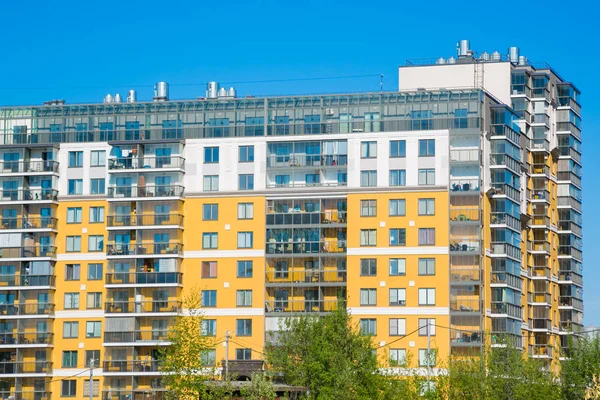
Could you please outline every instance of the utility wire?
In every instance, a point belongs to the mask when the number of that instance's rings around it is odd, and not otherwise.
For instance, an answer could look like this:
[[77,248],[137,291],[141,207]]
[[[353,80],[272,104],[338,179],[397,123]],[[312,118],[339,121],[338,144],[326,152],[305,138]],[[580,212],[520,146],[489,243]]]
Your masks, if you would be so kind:
[[57,381],[63,381],[71,378],[76,377],[83,374],[84,373],[88,372],[93,368],[88,368],[76,374],[58,379],[54,379],[47,382],[45,383],[51,383]]
[[383,345],[380,345],[379,348],[382,348],[390,345],[408,337],[419,331],[419,330],[423,328],[419,328],[409,333],[394,340],[390,342]]

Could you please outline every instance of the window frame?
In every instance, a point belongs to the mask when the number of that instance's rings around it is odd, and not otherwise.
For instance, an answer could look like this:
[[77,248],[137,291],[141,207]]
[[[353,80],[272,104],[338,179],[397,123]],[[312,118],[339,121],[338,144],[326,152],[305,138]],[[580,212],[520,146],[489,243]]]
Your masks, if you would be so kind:
[[[359,242],[361,247],[373,247],[377,246],[377,230],[375,229],[361,229],[360,232],[360,242]],[[363,236],[365,236],[366,241],[363,241]]]
[[[406,259],[404,258],[400,258],[392,257],[394,258],[390,258],[388,263],[389,267],[389,276],[406,276]],[[398,271],[398,273],[394,274],[392,272],[392,261],[396,261],[397,265],[396,267]]]
[[[90,167],[102,167],[106,166],[106,150],[92,150],[90,154]],[[104,156],[100,157],[100,155],[101,154]]]
[[[67,216],[66,220],[67,224],[78,224],[82,223],[82,207],[68,207],[66,216]],[[70,218],[70,213],[73,213],[74,218]]]
[[[391,217],[402,216],[406,216],[406,199],[389,199],[388,204],[388,208],[389,216]],[[392,213],[392,210],[393,204],[396,204],[395,208],[394,206],[394,211],[398,213]],[[402,207],[402,213],[399,212]]]
[[[254,203],[252,202],[245,202],[241,203],[238,203],[238,220],[250,220],[254,219],[254,213],[253,215],[254,207]],[[248,210],[250,210],[251,217],[246,216],[248,215]],[[242,214],[241,212],[242,208],[240,207],[243,207],[243,212]],[[243,216],[239,216],[242,215],[243,214]]]
[[[86,295],[86,309],[101,309],[102,307],[102,292],[87,292]],[[92,304],[90,307],[90,296],[94,296],[92,298]]]
[[[241,163],[249,163],[254,162],[254,145],[241,145],[240,147],[239,145],[238,156],[238,162]],[[246,157],[242,157],[242,154],[246,155],[244,156]],[[250,155],[251,152],[251,157]]]
[[201,336],[210,337],[215,337],[216,335],[216,330],[217,320],[213,318],[214,319],[203,319],[201,323]]
[[[218,232],[203,232],[202,237],[202,249],[218,249]],[[209,240],[209,244],[210,245],[206,246],[206,241],[207,237]]]
[[201,264],[201,278],[204,279],[212,279],[217,278],[218,274],[218,262],[216,261],[202,261]]
[[[236,267],[236,273],[237,278],[252,278],[253,276],[253,261],[251,260],[237,260]],[[240,273],[240,263],[244,263],[243,268],[245,272],[242,276]],[[247,274],[248,268],[247,269],[248,264],[248,262],[250,266],[249,271],[250,269],[250,273],[249,275]]]
[[[402,187],[406,186],[406,169],[390,169],[389,172],[389,186],[392,187]],[[394,180],[393,177],[394,173],[395,174],[399,175]],[[397,181],[397,183],[393,183],[393,181]]]
[[81,278],[81,264],[77,263],[68,263],[70,264],[65,264],[65,281],[79,281]]
[[[244,318],[240,319],[236,319],[236,336],[241,337],[248,337],[252,336],[253,326],[252,321],[254,321],[250,318]],[[242,328],[240,331],[240,327]]]
[[419,139],[418,148],[419,149],[418,154],[419,157],[434,157],[435,155],[435,139]]
[[[218,219],[219,204],[217,203],[206,203],[202,204],[202,220],[205,221],[217,221]],[[208,209],[208,214],[207,212]]]
[[435,245],[436,239],[435,241],[436,232],[435,228],[419,228],[418,231],[418,245],[421,246],[435,246]]
[[238,190],[248,191],[250,190],[254,190],[254,174],[238,174]]
[[360,297],[359,295],[360,302],[360,306],[376,306],[377,304],[377,289],[375,288],[361,288],[360,291]]
[[[250,289],[238,289],[236,292],[236,307],[252,307],[253,298],[252,295],[252,290]],[[240,303],[240,299],[241,301],[242,299],[241,304]]]
[[[419,258],[418,261],[418,275],[421,276],[434,276],[435,274],[435,258],[431,257],[427,258]],[[422,270],[422,263],[424,264],[424,268]]]
[[377,259],[375,258],[364,258],[359,260],[360,266],[360,276],[376,276],[377,274]]
[[[100,321],[86,321],[86,338],[100,338],[102,334],[102,322]],[[90,332],[90,326],[93,327],[93,331]]]
[[[87,265],[88,269],[87,280],[89,281],[93,281],[102,280],[103,278],[103,264],[101,263],[90,263]],[[90,277],[92,274],[89,273],[93,270],[91,268],[93,265],[97,273],[98,271],[97,265],[98,267],[99,265],[99,277],[94,277],[96,276],[94,273],[93,277]]]
[[[205,146],[203,150],[204,160],[204,164],[218,164],[219,162],[220,154],[219,146]],[[206,156],[209,155],[209,157]]]
[[[406,288],[389,288],[388,294],[389,296],[388,301],[389,299],[389,306],[396,307],[402,307],[406,306]],[[396,302],[392,301],[392,297],[396,298]],[[395,293],[393,297],[392,295],[393,291],[395,291]]]
[[[203,175],[203,192],[215,192],[219,191],[219,175]],[[207,186],[207,182],[209,183]]]
[[[389,231],[389,246],[392,247],[405,247],[407,238],[406,235],[406,228],[390,228]],[[397,233],[395,234],[397,243],[393,243],[393,241],[394,237],[393,232]],[[403,241],[400,240],[402,235],[404,237]]]
[[[360,187],[377,187],[377,170],[361,170],[360,173]],[[363,178],[366,176],[366,179]]]
[[[388,328],[389,328],[388,332],[389,336],[393,337],[398,336],[406,336],[406,318],[389,318],[388,321]],[[393,331],[393,327],[395,323],[395,331]]]
[[361,141],[361,159],[370,159],[377,158],[377,141]]
[[252,249],[253,247],[253,232],[251,231],[241,231],[243,232],[238,232],[237,237],[237,248],[240,249]]
[[419,198],[418,201],[418,215],[421,216],[431,216],[435,215],[435,198]]
[[[68,235],[70,236],[66,236],[66,252],[81,252],[81,235]],[[69,242],[71,242],[71,245],[69,245]]]
[[[63,321],[63,339],[69,339],[78,338],[79,322],[80,321]],[[66,327],[68,326],[69,327],[68,332],[69,330],[69,336],[65,336],[65,335],[67,331]],[[74,331],[74,335],[76,336],[73,336],[73,330]]]
[[[76,350],[63,350],[62,353],[61,364],[61,368],[77,368],[78,358],[78,351]],[[68,362],[65,362],[66,356],[68,356]]]
[[[213,308],[217,306],[217,290],[211,289],[207,289],[205,290],[201,290],[201,306],[204,307],[209,307]],[[210,297],[205,297],[208,296]]]
[[[406,140],[390,140],[390,149],[389,158],[406,158]],[[395,147],[396,151],[394,152],[393,150]],[[393,154],[396,153],[396,155]]]
[[427,329],[427,322],[429,319],[429,336],[436,336],[436,319],[434,318],[419,318],[418,321],[418,336],[428,336]]
[[[360,216],[363,217],[376,217],[377,215],[377,200],[375,199],[368,199],[364,200],[360,200]],[[368,213],[364,213],[365,209]]]
[[[103,206],[93,206],[89,208],[89,223],[104,223],[105,217],[105,207]],[[93,216],[98,217],[102,217],[97,220],[92,218]]]
[[[436,304],[436,292],[435,288],[418,288],[418,305],[421,306],[435,306]],[[422,299],[426,300],[424,301],[426,302],[422,302]],[[433,300],[430,300],[432,296]]]
[[[83,179],[68,179],[68,181],[67,194],[75,196],[76,195],[82,195],[83,193]],[[73,190],[71,190],[71,186],[73,182]]]
[[83,151],[69,151],[68,154],[68,168],[83,168],[84,160],[84,156]]
[[77,380],[75,379],[70,379],[68,380],[62,380],[61,385],[61,392],[60,397],[76,397],[77,395]]
[[[88,235],[88,252],[103,252],[104,250],[104,235]],[[93,242],[95,242],[95,246],[92,246]]]
[[64,297],[63,308],[66,310],[79,310],[80,308],[80,293],[78,292],[66,292],[64,293]]
[[[377,322],[376,318],[361,318],[359,321],[359,325],[360,333],[364,335],[373,336],[377,335]],[[366,324],[367,329],[365,330],[364,328]]]
[[101,195],[106,194],[106,185],[105,178],[91,178],[90,181],[90,195]]
[[[435,185],[435,169],[433,168],[424,168],[418,170],[418,185],[421,186],[431,186]],[[423,175],[424,176],[424,180],[422,180]],[[432,182],[429,181],[431,180]]]

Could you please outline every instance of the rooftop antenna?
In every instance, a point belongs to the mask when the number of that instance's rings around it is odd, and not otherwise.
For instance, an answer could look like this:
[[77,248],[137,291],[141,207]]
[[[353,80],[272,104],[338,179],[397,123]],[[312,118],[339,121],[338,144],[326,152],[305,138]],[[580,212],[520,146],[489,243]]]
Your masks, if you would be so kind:
[[383,92],[383,82],[384,74],[381,74],[380,77],[380,92]]

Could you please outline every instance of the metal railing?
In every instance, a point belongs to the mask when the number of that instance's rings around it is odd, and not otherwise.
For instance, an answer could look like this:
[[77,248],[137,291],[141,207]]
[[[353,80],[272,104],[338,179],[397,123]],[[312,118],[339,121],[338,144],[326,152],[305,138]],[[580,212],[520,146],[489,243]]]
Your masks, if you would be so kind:
[[474,344],[481,345],[483,337],[483,332],[478,330],[468,331],[464,329],[456,329],[456,331],[451,330],[451,338],[450,340],[452,345],[465,345]]
[[113,186],[108,188],[108,198],[134,198],[138,197],[142,198],[151,197],[181,197],[184,192],[184,187],[180,185],[158,185],[153,186]]
[[551,321],[547,319],[541,319],[537,318],[539,319],[530,319],[528,324],[530,329],[536,329],[551,330],[552,326],[551,325]]
[[581,140],[581,129],[571,122],[557,122],[557,128],[556,128],[558,133],[563,132],[568,132],[580,140]]
[[6,391],[0,390],[0,399],[23,400],[48,400],[52,397],[50,392],[45,390],[40,391],[36,390]]
[[468,239],[452,238],[451,236],[449,248],[450,252],[480,252],[481,248],[481,242],[478,240]]
[[10,374],[33,373],[48,373],[52,372],[52,367],[53,363],[50,361],[0,361],[0,374]]
[[580,177],[569,171],[559,171],[557,175],[557,179],[560,181],[570,181],[574,184],[578,186],[581,186],[581,177]]
[[560,271],[559,274],[559,280],[562,281],[569,281],[579,285],[583,284],[581,276],[573,272],[569,271]]
[[582,206],[581,201],[575,198],[568,196],[559,196],[558,199],[558,206],[569,206],[574,208],[579,211],[581,211]]
[[164,301],[109,301],[105,302],[105,312],[109,313],[177,313],[181,311],[181,301],[173,300],[166,300]]
[[348,163],[348,156],[345,154],[310,154],[295,153],[287,155],[277,155],[273,154],[267,155],[267,168],[300,168],[307,167],[311,168],[316,167],[345,167]]
[[557,96],[558,107],[569,107],[573,109],[576,113],[581,114],[581,107],[577,101],[572,98],[567,96],[568,97],[559,96],[558,98]]
[[477,298],[473,299],[469,299],[465,298],[464,299],[454,298],[451,295],[450,304],[450,311],[455,312],[480,312],[482,309],[482,301]]
[[337,300],[269,300],[265,302],[265,311],[270,313],[287,312],[299,313],[310,312],[326,312],[336,310],[339,303]]
[[31,245],[33,246],[14,247],[10,248],[8,247],[0,248],[0,258],[23,258],[46,257],[56,257],[56,246],[48,245]]
[[145,342],[149,342],[168,341],[169,330],[156,330],[144,330],[121,332],[114,332],[104,331],[104,343],[126,343]]
[[517,318],[522,318],[522,308],[518,306],[509,303],[501,302],[492,302],[490,306],[492,314],[505,314]]
[[535,138],[531,140],[531,150],[542,150],[549,151],[549,142],[547,139]]
[[504,242],[491,242],[490,245],[490,250],[491,254],[498,255],[503,255],[517,259],[521,259],[521,252],[520,248]]
[[30,217],[6,218],[0,218],[0,229],[56,229],[57,225],[57,218],[51,217],[36,217],[28,216]]
[[532,201],[537,200],[543,200],[549,202],[550,200],[550,193],[548,190],[544,189],[535,189],[535,187],[532,191],[532,195],[531,199]]
[[292,269],[294,268],[284,271],[278,271],[271,269],[267,269],[266,274],[266,283],[317,283],[341,283],[346,282],[347,274],[347,270],[327,269],[322,270],[312,269]]
[[45,332],[30,332],[26,333],[0,333],[0,345],[16,345],[27,344],[25,345],[34,344],[39,344],[44,345],[53,343],[53,333]]
[[491,224],[505,224],[512,228],[516,230],[521,230],[521,225],[520,220],[511,215],[507,213],[499,212],[492,212],[490,220]]
[[450,221],[480,221],[480,210],[476,207],[466,208],[458,207],[454,207],[450,206]]
[[450,148],[450,162],[470,162],[478,164],[479,163],[479,159],[480,149],[470,149]]
[[529,223],[530,226],[542,226],[549,227],[550,225],[550,219],[548,216],[544,215],[532,215],[532,216]]
[[334,210],[336,211],[314,212],[303,212],[271,213],[266,213],[266,225],[304,225],[327,224],[345,224],[346,222],[347,212]]
[[134,391],[125,389],[121,390],[111,389],[102,391],[102,400],[146,400],[150,399],[155,400],[165,400],[169,399],[167,391],[165,389],[155,388],[139,388]]
[[583,302],[583,300],[577,298],[572,296],[560,296],[559,299],[559,305],[561,306],[568,307],[572,307],[574,308],[582,311],[584,307]]
[[183,226],[183,215],[174,213],[168,214],[139,214],[117,215],[112,215],[107,217],[107,227],[116,227],[143,226],[166,225],[174,225]]
[[44,189],[41,188],[37,189],[1,189],[0,201],[58,201],[58,190],[50,189]]
[[529,294],[530,296],[530,302],[533,303],[542,303],[551,304],[551,296],[549,293],[543,292],[535,292]]
[[521,202],[520,193],[520,189],[515,188],[505,183],[492,183],[491,186],[495,191],[494,195],[505,195],[517,202]]
[[531,169],[531,174],[537,174],[550,175],[550,167],[544,164],[532,164]]
[[479,179],[466,179],[454,178],[450,177],[450,192],[478,192],[480,189]]
[[26,161],[22,160],[16,161],[6,161],[0,160],[0,173],[21,173],[54,172],[58,172],[59,163],[55,161]]
[[571,231],[575,234],[581,236],[582,234],[582,230],[581,226],[576,223],[569,221],[559,221],[558,226],[558,230],[561,231]]
[[330,181],[328,182],[319,182],[309,183],[302,181],[299,182],[291,181],[287,183],[280,183],[280,184],[272,182],[268,182],[266,186],[268,188],[295,188],[316,187],[343,187],[347,186],[347,182]]
[[551,345],[548,345],[545,344],[541,345],[530,345],[529,348],[529,355],[535,357],[552,357],[552,351],[553,349]]
[[346,252],[346,240],[333,240],[325,241],[310,241],[282,242],[270,241],[266,243],[266,248],[267,254],[303,254],[326,253],[342,253]]
[[15,315],[53,315],[55,306],[53,303],[37,303],[33,303],[17,304],[0,304],[0,316],[6,315],[10,316]]
[[106,254],[110,256],[144,255],[167,255],[171,254],[180,256],[183,255],[183,244],[180,242],[152,242],[154,243],[130,244],[110,243],[106,245]]
[[29,286],[33,287],[44,286],[55,286],[55,275],[0,275],[0,289],[13,286],[24,287]]
[[578,162],[581,163],[581,154],[576,150],[572,147],[568,146],[559,146],[560,154],[560,156],[568,156],[572,158]]
[[183,274],[180,272],[133,272],[127,273],[120,272],[116,273],[105,273],[105,283],[114,285],[123,284],[123,285],[130,284],[181,284]]
[[109,361],[105,361],[102,363],[103,373],[123,373],[121,372],[134,373],[138,372],[142,373],[155,372],[160,372],[160,362],[157,360],[111,360]]
[[456,268],[452,268],[450,272],[450,280],[453,282],[462,282],[469,283],[476,282],[480,280],[481,273],[479,269],[471,268],[460,269]]
[[185,169],[185,158],[178,156],[145,156],[143,157],[131,157],[109,158],[108,161],[108,170],[115,172],[120,170],[141,169]]
[[535,241],[527,242],[527,249],[532,252],[550,252],[550,243],[544,240],[533,240]]

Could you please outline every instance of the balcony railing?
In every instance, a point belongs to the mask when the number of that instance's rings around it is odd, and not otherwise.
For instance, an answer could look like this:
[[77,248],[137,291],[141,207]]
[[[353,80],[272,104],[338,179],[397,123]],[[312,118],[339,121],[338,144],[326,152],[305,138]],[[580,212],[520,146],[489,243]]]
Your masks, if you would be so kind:
[[551,201],[550,200],[550,193],[548,190],[544,189],[536,189],[534,188],[532,192],[532,196],[531,200],[533,201],[538,200],[543,200],[547,202]]
[[267,254],[303,254],[326,253],[342,253],[346,252],[346,240],[332,240],[330,241],[321,241],[283,242],[269,241],[266,245]]
[[531,167],[531,174],[535,174],[550,175],[550,167],[544,164],[533,164]]
[[581,226],[576,223],[569,221],[559,221],[558,226],[558,230],[561,231],[570,231],[577,235],[581,236],[582,234],[582,230]]
[[12,374],[35,373],[48,373],[52,372],[52,362],[48,361],[0,361],[0,374]]
[[178,272],[136,272],[124,273],[121,272],[117,273],[105,273],[105,283],[115,285],[144,284],[182,284],[182,273]]
[[150,342],[167,341],[169,332],[166,330],[138,330],[140,331],[117,332],[104,332],[104,343],[125,343],[146,342]]
[[12,316],[21,315],[53,315],[55,305],[51,303],[26,303],[24,304],[0,304],[0,317],[4,315]]
[[571,122],[557,122],[557,132],[570,132],[574,136],[580,140],[581,140],[581,129]]
[[559,274],[559,281],[569,281],[579,285],[583,284],[581,275],[579,275],[573,272],[569,271],[560,271]]
[[266,225],[304,225],[327,224],[345,224],[347,213],[343,211],[336,211],[314,212],[299,212],[277,213],[266,213]]
[[177,313],[181,311],[181,301],[171,300],[167,300],[163,301],[107,301],[105,304],[105,313],[114,313],[118,314],[123,313]]
[[529,348],[529,355],[535,357],[552,357],[552,350],[553,350],[552,346],[543,344],[545,345],[530,345]]
[[267,270],[266,275],[266,283],[284,283],[288,284],[297,283],[341,283],[346,282],[347,271],[345,270],[328,269],[324,270],[308,269],[291,269],[283,271]]
[[479,181],[478,179],[464,179],[454,178],[450,177],[450,189],[453,193],[458,192],[479,192],[480,188]]
[[567,245],[563,246],[559,246],[558,249],[558,255],[561,256],[571,256],[580,260],[582,259],[582,251],[570,245]]
[[183,226],[183,215],[179,214],[135,214],[133,215],[112,215],[107,217],[107,227],[119,227],[142,226],[167,225],[172,225]]
[[479,163],[479,157],[480,149],[468,149],[452,148],[450,151],[450,163],[463,162],[468,162]]
[[508,315],[517,318],[522,318],[522,308],[513,304],[502,302],[491,302],[491,314],[497,314]]
[[550,252],[550,243],[544,240],[538,241],[540,240],[533,240],[535,241],[528,242],[527,247],[528,250],[532,252]]
[[130,390],[119,390],[113,389],[107,390],[103,390],[102,395],[102,400],[146,400],[150,399],[155,400],[166,400],[170,398],[167,393],[164,389],[156,388],[139,388],[134,391]]
[[542,150],[549,151],[549,142],[547,139],[533,138],[535,139],[531,139],[531,144],[530,146],[531,150]]
[[569,107],[573,109],[576,113],[581,114],[581,107],[577,101],[569,97],[565,97],[561,96],[562,97],[557,97],[558,107]]
[[26,218],[22,217],[16,218],[1,218],[0,229],[56,229],[57,223],[57,218],[51,217],[30,217],[32,216]]
[[32,245],[34,246],[14,247],[10,248],[8,247],[0,248],[0,258],[24,258],[47,257],[56,257],[56,246],[46,245]]
[[347,186],[347,182],[335,181],[316,182],[294,181],[290,181],[286,183],[277,183],[272,180],[266,184],[267,188],[294,188],[317,187],[343,187]]
[[185,158],[178,156],[146,156],[142,157],[133,157],[109,158],[108,163],[108,169],[114,172],[117,170],[146,169],[184,169],[185,165]]
[[572,296],[560,296],[559,298],[559,302],[560,306],[567,307],[572,307],[579,310],[583,310],[583,302],[582,300]]
[[159,372],[160,362],[157,360],[111,360],[109,361],[104,361],[102,365],[103,371],[104,374],[111,373],[138,373]]
[[0,160],[0,173],[26,173],[49,172],[58,172],[59,163],[55,161],[22,161],[24,160],[16,161],[4,161]]
[[339,301],[335,300],[269,300],[265,302],[265,311],[270,313],[287,312],[299,313],[310,312],[329,312],[337,309]]
[[521,228],[520,224],[520,220],[507,213],[499,212],[491,212],[491,224],[501,224],[501,225],[505,224],[512,228],[516,230],[520,230]]
[[581,177],[580,177],[569,171],[559,171],[557,175],[557,179],[560,181],[569,181],[578,186],[581,186]]
[[33,287],[44,286],[55,286],[55,275],[0,275],[0,289],[13,286],[20,287],[24,287],[29,286]]
[[339,154],[334,155],[328,154],[291,154],[287,155],[267,155],[267,168],[300,168],[329,167],[334,168],[347,166],[348,162],[348,156]]
[[532,217],[529,223],[530,226],[544,226],[547,228],[551,227],[550,226],[550,219],[548,216],[544,215],[532,215]]
[[542,303],[551,304],[551,296],[549,293],[543,292],[535,292],[529,294],[531,303]]
[[450,272],[451,282],[455,283],[460,282],[468,283],[477,282],[480,280],[480,269],[469,268],[461,269],[456,268],[452,268]]
[[551,321],[547,319],[530,319],[528,324],[530,329],[536,329],[551,330],[552,326]]
[[569,206],[574,208],[579,211],[581,211],[582,206],[581,201],[575,198],[568,196],[559,196],[558,199],[558,206]]
[[480,253],[481,249],[481,242],[477,240],[468,239],[452,238],[451,236],[449,248],[450,252]]
[[20,345],[41,344],[39,345],[52,344],[53,342],[53,333],[45,332],[29,332],[25,333],[0,333],[0,345]]
[[457,330],[455,334],[451,332],[451,345],[455,346],[466,345],[464,346],[471,345],[480,345],[482,342],[483,332],[478,330],[468,331],[461,329],[462,330]]
[[482,303],[480,299],[468,299],[452,298],[451,296],[450,303],[450,311],[455,312],[480,312],[482,309]]
[[159,197],[181,197],[184,192],[184,187],[180,185],[160,185],[156,186],[114,186],[108,188],[108,198],[136,198]]
[[520,290],[522,287],[522,282],[521,278],[505,272],[492,272],[491,277],[490,284],[504,284],[516,288]]
[[560,156],[564,156],[573,158],[575,160],[580,163],[581,163],[581,154],[573,148],[569,146],[559,146],[560,154]]
[[44,189],[40,188],[38,189],[3,189],[1,192],[0,201],[57,201],[58,197],[58,190],[50,189]]
[[508,185],[504,183],[492,183],[492,187],[495,191],[494,195],[505,195],[519,203],[521,199],[520,190]]
[[450,207],[450,221],[480,221],[480,210],[477,208],[470,208]]
[[48,400],[51,398],[51,394],[47,391],[30,390],[12,391],[8,391],[0,390],[0,399],[23,400]]
[[183,255],[183,244],[179,242],[170,242],[166,243],[160,242],[153,242],[155,243],[132,244],[127,244],[109,243],[106,247],[106,254],[110,256],[147,255]]

